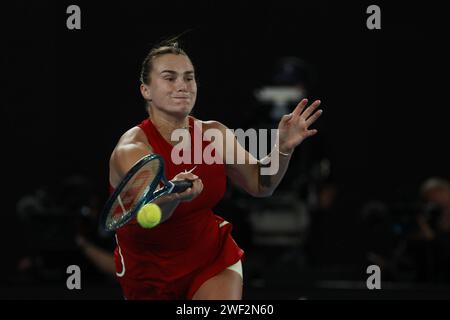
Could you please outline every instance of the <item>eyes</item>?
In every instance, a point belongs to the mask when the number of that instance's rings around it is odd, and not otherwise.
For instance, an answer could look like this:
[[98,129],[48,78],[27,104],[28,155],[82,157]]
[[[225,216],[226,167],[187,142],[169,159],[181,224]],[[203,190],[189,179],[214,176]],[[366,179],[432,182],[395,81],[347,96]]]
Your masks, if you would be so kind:
[[[175,82],[177,78],[178,77],[172,76],[167,76],[162,78],[165,80],[171,82]],[[191,76],[186,76],[188,77],[184,77],[184,80],[188,82],[195,81],[195,77]]]

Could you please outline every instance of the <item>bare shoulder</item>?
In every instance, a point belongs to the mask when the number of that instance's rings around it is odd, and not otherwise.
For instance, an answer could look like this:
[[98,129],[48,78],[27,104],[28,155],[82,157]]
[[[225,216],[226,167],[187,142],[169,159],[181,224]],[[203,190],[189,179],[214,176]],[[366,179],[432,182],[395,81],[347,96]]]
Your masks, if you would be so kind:
[[124,133],[119,140],[112,153],[110,159],[110,180],[112,185],[115,185],[117,181],[121,179],[138,160],[152,152],[152,149],[144,132],[138,127],[133,127]]
[[149,145],[149,143],[145,134],[141,128],[137,127],[133,127],[125,132],[120,138],[115,148],[115,149],[131,144],[140,144],[140,143]]
[[226,148],[235,145],[227,143],[230,141],[233,141],[234,135],[233,130],[229,129],[227,126],[220,122],[215,120],[210,120],[204,121],[196,119],[196,121],[200,121],[200,122],[202,126],[202,131],[204,132],[208,130],[214,129],[219,131],[223,140],[222,140],[224,144],[222,145]]
[[203,130],[213,129],[217,129],[223,132],[228,129],[228,127],[222,123],[218,121],[214,120],[208,120],[204,121],[204,120],[195,119],[195,121],[200,121],[201,125],[202,123]]

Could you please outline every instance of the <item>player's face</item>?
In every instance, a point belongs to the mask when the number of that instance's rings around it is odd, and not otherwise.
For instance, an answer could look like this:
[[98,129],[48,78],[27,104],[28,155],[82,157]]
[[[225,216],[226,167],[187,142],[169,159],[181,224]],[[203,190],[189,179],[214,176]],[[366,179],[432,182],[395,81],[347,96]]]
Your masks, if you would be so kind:
[[167,54],[156,58],[153,62],[153,67],[150,76],[149,92],[151,96],[152,104],[152,108],[157,108],[168,113],[180,116],[187,116],[191,111],[196,101],[197,89],[193,65],[188,57],[184,55]]

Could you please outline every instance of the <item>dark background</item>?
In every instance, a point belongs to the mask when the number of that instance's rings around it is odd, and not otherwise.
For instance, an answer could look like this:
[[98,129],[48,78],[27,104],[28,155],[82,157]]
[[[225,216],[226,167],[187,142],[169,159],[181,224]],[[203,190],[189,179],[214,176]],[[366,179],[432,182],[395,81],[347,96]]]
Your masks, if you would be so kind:
[[[309,99],[321,99],[324,113],[317,125],[319,134],[299,147],[298,154],[307,148],[330,159],[334,181],[338,182],[348,210],[341,213],[345,225],[351,225],[352,213],[366,201],[376,199],[388,202],[416,200],[420,183],[429,176],[450,177],[448,149],[449,126],[447,116],[448,52],[444,45],[448,40],[441,2],[425,3],[397,2],[393,4],[377,2],[382,11],[382,30],[366,29],[366,8],[372,2],[302,1],[287,3],[277,1],[198,4],[194,2],[171,2],[164,6],[160,1],[88,2],[15,1],[2,10],[4,96],[1,114],[3,135],[2,152],[4,191],[2,230],[3,255],[2,269],[13,273],[26,237],[15,214],[17,200],[42,185],[57,186],[67,175],[80,174],[89,177],[103,200],[107,196],[109,155],[122,133],[142,120],[146,115],[139,89],[140,65],[151,46],[163,39],[191,29],[181,40],[196,67],[199,84],[198,100],[194,111],[197,118],[219,120],[231,128],[248,128],[259,115],[252,93],[270,80],[273,64],[281,56],[289,55],[302,57],[317,68],[318,82],[310,92]],[[67,30],[66,25],[66,7],[74,3],[81,7],[82,30]],[[234,233],[240,234],[236,225]]]

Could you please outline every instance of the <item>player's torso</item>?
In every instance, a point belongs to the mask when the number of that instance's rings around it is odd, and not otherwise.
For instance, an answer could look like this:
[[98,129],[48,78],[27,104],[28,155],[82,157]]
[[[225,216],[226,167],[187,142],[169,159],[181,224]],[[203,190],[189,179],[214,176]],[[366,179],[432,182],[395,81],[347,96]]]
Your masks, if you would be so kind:
[[211,209],[222,199],[226,189],[226,182],[225,165],[218,163],[208,164],[194,155],[195,149],[203,153],[210,141],[203,141],[204,127],[194,124],[194,119],[190,117],[190,125],[189,132],[191,136],[190,147],[180,153],[184,156],[184,152],[190,152],[190,160],[183,163],[173,157],[172,151],[176,147],[163,138],[149,119],[144,120],[139,126],[144,132],[154,152],[162,156],[165,162],[165,174],[168,180],[172,179],[178,173],[195,168],[192,172],[201,178],[204,187],[202,191],[194,200],[181,203],[174,212],[170,219],[153,229],[141,229],[133,219],[128,225],[118,232],[119,237],[130,243],[138,250],[142,246],[142,250],[181,250],[193,245],[198,242],[207,241],[217,242],[216,235],[216,219]]

